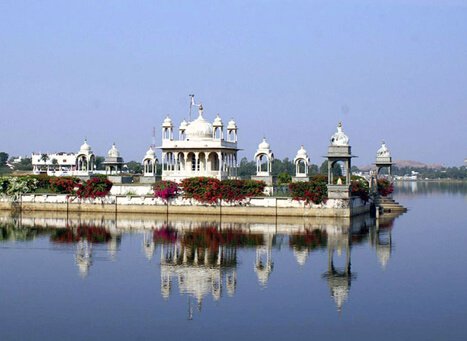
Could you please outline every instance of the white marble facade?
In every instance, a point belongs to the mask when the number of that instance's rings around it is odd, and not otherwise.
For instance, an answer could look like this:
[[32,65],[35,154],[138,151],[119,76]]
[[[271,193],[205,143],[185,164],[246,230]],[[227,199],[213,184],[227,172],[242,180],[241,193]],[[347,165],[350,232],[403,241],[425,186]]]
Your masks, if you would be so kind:
[[228,123],[226,131],[226,136],[224,136],[224,126],[222,120],[218,114],[212,124],[205,119],[202,105],[200,105],[197,118],[190,122],[184,120],[180,123],[178,138],[175,137],[173,121],[168,117],[163,121],[162,128],[162,145],[159,147],[162,151],[162,157],[161,161],[162,169],[162,180],[170,180],[178,182],[189,177],[204,176],[217,178],[219,180],[231,178],[235,178],[237,174],[237,133],[238,129],[236,123],[232,120]]

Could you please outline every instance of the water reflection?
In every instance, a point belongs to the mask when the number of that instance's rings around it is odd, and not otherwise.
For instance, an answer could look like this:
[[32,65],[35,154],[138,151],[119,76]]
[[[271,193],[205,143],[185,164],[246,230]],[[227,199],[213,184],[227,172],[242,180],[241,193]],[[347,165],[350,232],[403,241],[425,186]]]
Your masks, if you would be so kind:
[[[103,261],[103,257],[94,257],[95,249],[106,248],[109,260],[116,260],[123,240],[129,233],[141,235],[141,257],[145,257],[150,263],[158,262],[160,270],[160,294],[167,301],[174,295],[186,296],[188,300],[188,317],[192,319],[194,305],[201,311],[205,297],[209,296],[216,302],[226,295],[231,297],[236,295],[239,265],[247,267],[255,273],[258,285],[263,289],[267,287],[275,268],[274,257],[278,256],[284,247],[291,251],[299,267],[304,267],[314,252],[328,252],[327,270],[320,276],[328,285],[337,310],[341,312],[349,296],[352,282],[357,279],[357,274],[352,272],[351,254],[353,246],[369,244],[374,250],[382,269],[386,268],[393,251],[391,232],[395,215],[384,215],[377,220],[369,216],[360,216],[351,220],[322,218],[277,220],[273,218],[224,218],[219,222],[218,217],[208,218],[195,218],[171,217],[170,221],[164,220],[168,217],[108,216],[83,215],[68,216],[29,212],[20,216],[13,216],[0,212],[0,242],[12,243],[32,241],[39,237],[48,237],[51,245],[74,250],[74,262],[80,277],[85,278],[89,275],[94,264]],[[246,251],[254,252],[255,257],[254,264],[244,264],[238,259]]]

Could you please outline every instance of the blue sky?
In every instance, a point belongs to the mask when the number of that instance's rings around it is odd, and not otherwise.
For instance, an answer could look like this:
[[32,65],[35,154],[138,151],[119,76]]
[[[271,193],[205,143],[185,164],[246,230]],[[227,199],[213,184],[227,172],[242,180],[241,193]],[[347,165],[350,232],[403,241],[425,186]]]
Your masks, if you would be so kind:
[[152,140],[152,127],[157,126],[156,144],[160,144],[160,126],[164,117],[169,113],[177,124],[188,116],[189,94],[193,92],[204,105],[206,117],[212,121],[219,112],[225,123],[232,117],[238,122],[241,155],[251,159],[262,137],[266,136],[276,156],[293,158],[300,145],[304,143],[314,163],[320,164],[337,122],[342,120],[359,165],[371,163],[383,138],[396,158],[460,166],[467,155],[467,1],[405,0],[303,1],[17,1],[2,0],[0,4],[0,149],[13,155],[52,151],[77,151],[85,136],[98,155],[104,155],[114,141],[127,161],[141,159]]

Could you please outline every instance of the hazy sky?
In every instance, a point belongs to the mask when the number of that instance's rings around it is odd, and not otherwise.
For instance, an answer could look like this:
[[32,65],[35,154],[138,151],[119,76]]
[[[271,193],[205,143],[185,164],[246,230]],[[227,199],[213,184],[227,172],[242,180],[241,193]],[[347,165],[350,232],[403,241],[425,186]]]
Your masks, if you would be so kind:
[[77,151],[86,136],[96,154],[104,156],[114,140],[126,161],[141,159],[152,140],[152,127],[156,126],[156,144],[161,144],[160,126],[165,115],[170,114],[177,128],[182,118],[188,118],[189,94],[193,92],[205,108],[206,118],[212,121],[218,112],[226,123],[232,116],[238,122],[241,155],[251,159],[262,137],[266,136],[277,158],[293,157],[302,143],[309,152],[313,163],[321,163],[337,123],[341,119],[359,165],[372,163],[383,138],[396,159],[406,159],[460,166],[467,154],[467,1],[434,0],[286,1],[109,1],[35,1],[1,0],[0,6],[0,150],[15,155],[35,152]]

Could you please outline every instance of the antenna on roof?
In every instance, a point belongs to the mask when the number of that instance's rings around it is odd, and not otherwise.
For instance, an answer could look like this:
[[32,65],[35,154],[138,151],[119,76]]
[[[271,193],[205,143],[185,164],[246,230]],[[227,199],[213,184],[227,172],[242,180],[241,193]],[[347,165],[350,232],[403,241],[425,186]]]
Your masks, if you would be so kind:
[[189,94],[190,99],[191,97],[190,101],[189,118],[189,122],[191,122],[192,108],[194,106],[195,106],[194,96],[196,95],[193,94]]
[[153,150],[155,149],[156,139],[155,134],[156,136],[156,130],[155,126],[153,126],[152,137],[152,142],[151,146]]

